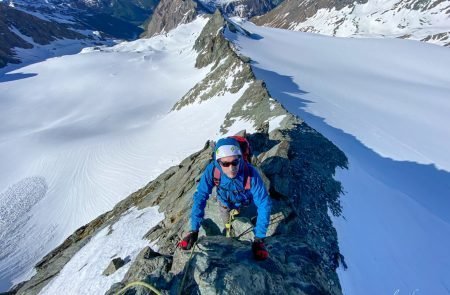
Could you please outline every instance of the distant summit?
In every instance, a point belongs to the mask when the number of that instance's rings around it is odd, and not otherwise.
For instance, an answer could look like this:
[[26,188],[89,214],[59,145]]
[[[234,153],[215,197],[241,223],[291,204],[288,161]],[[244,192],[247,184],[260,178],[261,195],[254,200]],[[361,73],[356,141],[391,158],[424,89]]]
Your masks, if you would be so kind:
[[176,27],[180,24],[189,23],[200,13],[204,13],[211,14],[218,10],[226,17],[231,17],[235,16],[243,18],[249,18],[265,14],[281,2],[280,0],[264,0],[260,1],[250,0],[239,0],[235,1],[229,0],[201,0],[197,1],[191,0],[161,0],[154,12],[149,18],[146,28],[146,32],[141,36],[146,37],[150,37],[158,34],[167,32]]
[[436,0],[432,1],[401,0],[379,1],[368,0],[346,1],[329,0],[321,1],[301,0],[287,0],[263,16],[253,18],[252,21],[259,25],[261,25],[298,31],[310,32],[341,37],[394,37],[422,41],[450,47],[450,8],[447,1]]

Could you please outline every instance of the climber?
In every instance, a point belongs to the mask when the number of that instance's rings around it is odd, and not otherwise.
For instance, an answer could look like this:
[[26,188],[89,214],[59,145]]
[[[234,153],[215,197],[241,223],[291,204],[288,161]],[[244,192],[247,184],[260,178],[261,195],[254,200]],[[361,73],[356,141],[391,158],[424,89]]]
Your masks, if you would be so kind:
[[[249,156],[247,151],[242,151],[239,142],[235,138],[229,137],[220,139],[215,146],[214,159],[205,169],[193,197],[193,206],[191,214],[191,230],[183,239],[179,244],[179,247],[185,250],[190,249],[198,239],[198,232],[205,213],[205,206],[214,186],[217,185],[217,197],[222,217],[225,223],[230,211],[234,209],[239,211],[249,206],[252,201],[256,205],[257,211],[257,216],[256,225],[254,229],[255,238],[252,244],[252,252],[256,260],[264,260],[268,258],[269,254],[264,244],[264,240],[269,223],[271,207],[271,199],[258,172],[248,161]],[[245,138],[235,137],[245,142],[249,148],[248,143]]]

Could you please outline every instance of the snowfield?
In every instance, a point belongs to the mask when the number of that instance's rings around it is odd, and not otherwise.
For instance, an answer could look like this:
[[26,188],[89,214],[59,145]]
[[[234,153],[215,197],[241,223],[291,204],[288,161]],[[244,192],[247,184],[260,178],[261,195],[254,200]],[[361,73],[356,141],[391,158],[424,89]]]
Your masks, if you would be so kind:
[[129,269],[132,263],[127,263],[113,274],[106,276],[102,274],[114,258],[121,258],[126,262],[133,261],[142,249],[147,246],[150,246],[157,252],[157,247],[154,243],[150,244],[142,238],[147,233],[148,229],[155,226],[164,219],[164,214],[158,212],[158,207],[151,207],[140,210],[133,208],[124,213],[118,222],[114,223],[112,227],[105,228],[97,234],[66,264],[61,272],[47,285],[43,288],[39,294],[75,294],[79,295],[102,294],[106,293],[113,284],[121,280]]
[[[250,57],[257,78],[264,80],[272,96],[343,150],[349,159],[349,170],[336,170],[336,178],[343,183],[345,194],[342,198],[344,218],[333,218],[342,251],[349,269],[337,269],[345,294],[447,294],[450,289],[450,170],[450,95],[450,51],[446,48],[414,41],[391,39],[357,39],[335,38],[307,33],[257,27],[247,22],[235,20],[252,33],[251,37],[227,32],[227,36],[242,54]],[[86,48],[79,54],[54,58],[15,70],[3,69],[0,77],[0,292],[33,275],[33,265],[79,227],[95,218],[181,160],[202,148],[206,140],[221,137],[219,130],[227,113],[246,88],[234,94],[222,93],[212,99],[186,106],[177,111],[170,111],[173,105],[209,72],[209,67],[198,69],[194,68],[196,53],[191,48],[207,20],[201,17],[190,24],[182,25],[167,34],[108,47]],[[123,277],[129,264],[107,278],[101,275],[112,257],[118,256],[132,260],[144,246],[156,244],[142,239],[143,234],[165,217],[155,208],[138,209],[132,208],[111,228],[100,231],[41,292],[45,294],[101,294]],[[253,122],[238,118],[229,129],[228,135],[241,130],[254,131]],[[284,117],[272,117],[270,131],[277,127]],[[233,76],[223,78],[231,84]],[[130,225],[137,230],[127,231]]]
[[[194,67],[197,54],[192,48],[207,19],[200,17],[191,24],[183,25],[167,34],[108,47],[85,48],[79,54],[51,59],[4,74],[0,87],[0,160],[2,164],[0,172],[0,211],[5,222],[1,222],[0,290],[7,290],[11,285],[27,279],[34,273],[33,265],[59,244],[76,229],[110,209],[118,202],[191,154],[200,150],[208,139],[216,140],[221,137],[220,127],[234,104],[247,89],[248,84],[236,93],[220,93],[208,100],[191,104],[176,111],[170,111],[174,104],[210,71],[210,66],[199,70]],[[98,267],[105,267],[106,259],[89,262],[78,281],[73,281],[74,271],[80,263],[72,260],[43,292],[47,294],[91,294],[105,291],[126,272],[120,272],[114,280],[101,278]],[[254,121],[236,120],[226,134],[233,134],[244,129],[254,133]],[[121,241],[129,256],[133,258],[138,245],[142,248],[141,234],[131,239]],[[84,261],[92,259],[91,249],[75,258]],[[282,118],[273,118],[272,130],[278,126]],[[113,245],[120,242],[110,238],[103,243]],[[234,78],[232,74],[222,78],[232,84]],[[146,232],[154,225],[142,223]],[[100,244],[95,242],[92,247],[98,251]]]
[[414,41],[394,39],[347,39],[261,27],[236,19],[253,37],[228,32],[227,37],[232,40],[243,55],[250,57],[257,78],[265,81],[270,93],[291,112],[298,115],[344,151],[349,160],[349,169],[336,171],[336,178],[343,183],[345,194],[342,198],[344,218],[332,218],[338,233],[339,245],[349,267],[346,271],[338,269],[344,294],[447,294],[450,289],[450,156],[450,74],[450,51],[446,48]]
[[191,24],[182,26],[167,35],[118,45],[111,48],[104,47],[88,49],[79,54],[54,58],[9,72],[0,77],[0,221],[0,250],[0,290],[5,290],[13,283],[17,283],[29,277],[36,262],[59,244],[76,229],[114,206],[119,201],[146,184],[166,169],[203,146],[206,140],[214,136],[226,113],[220,113],[203,121],[190,120],[195,112],[208,112],[205,104],[194,110],[181,110],[178,114],[168,113],[175,102],[206,75],[209,69],[194,69],[196,54],[192,49],[194,42],[207,20],[200,18]]

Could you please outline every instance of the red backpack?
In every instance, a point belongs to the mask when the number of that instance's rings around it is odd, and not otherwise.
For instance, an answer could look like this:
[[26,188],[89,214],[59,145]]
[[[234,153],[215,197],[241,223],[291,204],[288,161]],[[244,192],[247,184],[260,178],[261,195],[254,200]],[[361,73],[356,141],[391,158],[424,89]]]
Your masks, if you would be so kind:
[[[251,187],[251,179],[252,177],[250,169],[248,165],[250,163],[252,154],[250,145],[246,138],[242,136],[231,136],[228,138],[233,138],[237,140],[239,143],[242,155],[242,157],[244,160],[244,189],[248,191]],[[215,186],[219,186],[220,184],[221,174],[220,170],[216,167],[214,167],[213,177]]]

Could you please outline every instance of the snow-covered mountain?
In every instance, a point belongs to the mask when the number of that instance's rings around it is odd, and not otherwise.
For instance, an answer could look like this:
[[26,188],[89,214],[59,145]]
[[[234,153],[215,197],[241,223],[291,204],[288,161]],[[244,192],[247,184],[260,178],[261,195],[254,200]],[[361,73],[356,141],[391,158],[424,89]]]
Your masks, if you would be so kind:
[[446,46],[450,46],[450,1],[434,0],[394,0],[384,1],[374,0],[344,1],[328,0],[322,1],[300,0],[287,0],[263,16],[252,19],[256,24],[298,31],[311,32],[340,37],[393,37],[423,41]]
[[145,33],[141,36],[148,37],[167,32],[178,26],[178,25],[191,22],[198,14],[213,13],[217,9],[226,16],[231,17],[235,16],[245,18],[261,15],[269,11],[278,5],[282,1],[276,0],[265,0],[261,1],[247,0],[202,0],[198,1],[190,0],[161,0],[154,12],[149,18]]
[[244,18],[249,18],[261,15],[269,11],[278,5],[283,0],[262,0],[258,1],[250,0],[200,0],[199,2],[210,11],[214,11],[217,7],[224,15],[229,16],[236,16]]
[[[33,295],[37,292],[79,294],[103,293],[119,281],[128,280],[125,275],[137,262],[139,251],[147,245],[164,252],[159,257],[177,262],[163,264],[174,271],[182,269],[187,261],[174,248],[178,233],[186,230],[190,198],[201,164],[209,160],[210,152],[204,148],[205,141],[244,130],[254,134],[261,128],[272,137],[263,140],[255,134],[254,142],[270,146],[258,155],[260,160],[269,160],[262,167],[276,187],[271,190],[278,198],[292,200],[277,208],[286,220],[272,240],[273,259],[256,267],[245,261],[243,275],[268,271],[299,275],[302,282],[286,280],[286,292],[302,290],[306,293],[349,294],[445,294],[450,288],[449,258],[450,238],[450,174],[448,114],[450,110],[449,84],[450,53],[447,48],[407,40],[371,38],[358,39],[338,38],[257,26],[239,19],[223,28],[223,19],[215,18],[214,27],[204,30],[208,19],[190,8],[178,12],[192,12],[192,19],[165,34],[108,47],[102,46],[87,48],[78,54],[50,59],[11,71],[9,65],[0,76],[0,291],[35,276],[22,288]],[[214,276],[209,274],[206,261],[199,259],[190,281],[206,288],[216,288]],[[111,258],[118,255],[127,259],[125,266],[109,278],[101,274]],[[153,273],[150,278],[168,290],[177,284],[177,277]],[[265,286],[280,286],[260,276],[248,278]],[[247,253],[246,244],[232,243],[239,253]],[[349,269],[337,269],[340,260],[344,254]],[[295,127],[286,126],[286,118],[297,116]],[[226,265],[215,264],[217,272],[229,270]],[[327,207],[331,214],[342,211],[345,218],[327,215]],[[348,159],[348,170],[337,170],[334,178],[335,167],[346,167],[345,154]],[[287,166],[293,174],[279,176]],[[215,259],[207,250],[200,257]],[[338,196],[344,192],[341,209]],[[285,162],[270,162],[271,157]],[[37,272],[32,267],[39,261]]]
[[[16,0],[12,1],[0,1],[0,68],[9,63],[29,63],[39,61],[49,57],[78,52],[85,47],[113,43],[113,39],[134,39],[144,30],[137,26],[142,24],[152,12],[157,3],[145,1],[135,3],[126,1],[127,6],[120,1],[101,1],[96,4],[73,1],[64,1],[56,0],[52,1],[34,0],[29,1]],[[138,13],[127,5],[140,5]]]
[[157,0],[75,0],[6,0],[2,1],[9,3],[10,6],[24,6],[33,7],[37,10],[43,10],[52,11],[59,10],[65,13],[74,9],[78,9],[86,13],[101,15],[108,15],[126,22],[132,23],[136,25],[140,25],[149,17],[159,1]]

